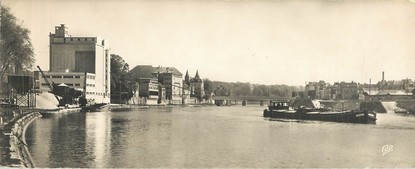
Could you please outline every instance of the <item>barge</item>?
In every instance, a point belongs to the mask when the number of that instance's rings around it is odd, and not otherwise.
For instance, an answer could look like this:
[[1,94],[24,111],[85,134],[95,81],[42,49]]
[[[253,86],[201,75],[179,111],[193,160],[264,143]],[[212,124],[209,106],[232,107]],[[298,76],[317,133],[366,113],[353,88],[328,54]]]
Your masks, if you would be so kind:
[[268,108],[264,110],[263,115],[265,117],[290,119],[307,120],[326,121],[348,123],[376,123],[376,113],[362,110],[335,111],[332,111],[328,109],[318,108],[307,108],[301,107],[297,109],[292,109],[289,105],[289,101],[278,100],[276,101],[270,101]]

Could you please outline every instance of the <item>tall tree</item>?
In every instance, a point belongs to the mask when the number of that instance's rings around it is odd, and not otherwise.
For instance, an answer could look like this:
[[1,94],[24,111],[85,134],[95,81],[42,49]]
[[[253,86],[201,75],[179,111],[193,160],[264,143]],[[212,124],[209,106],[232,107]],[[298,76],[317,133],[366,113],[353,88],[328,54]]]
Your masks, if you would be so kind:
[[129,67],[128,63],[125,62],[121,56],[115,54],[111,54],[111,92],[113,97],[111,97],[111,102],[114,103],[124,103],[129,100],[132,96],[134,81],[132,77],[129,73]]
[[31,69],[35,61],[32,43],[29,36],[30,32],[28,29],[23,27],[21,22],[11,13],[10,8],[1,5],[1,19],[0,32],[1,36],[0,47],[0,78],[4,80],[6,73],[17,73]]
[[129,67],[128,63],[125,62],[121,56],[115,54],[111,54],[111,88],[113,88],[114,89],[119,87],[119,83],[122,79],[124,75],[125,76],[127,75],[129,71]]
[[203,80],[204,84],[204,92],[206,94],[202,97],[207,100],[208,99],[209,99],[211,95],[214,91],[213,81],[212,83],[212,81],[208,79],[205,79]]

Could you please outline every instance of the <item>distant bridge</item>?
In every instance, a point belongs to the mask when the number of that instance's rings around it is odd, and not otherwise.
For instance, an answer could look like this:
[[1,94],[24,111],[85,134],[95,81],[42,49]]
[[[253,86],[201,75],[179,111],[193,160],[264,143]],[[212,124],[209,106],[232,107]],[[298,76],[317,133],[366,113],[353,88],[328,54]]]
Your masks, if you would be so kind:
[[275,97],[257,96],[213,96],[212,99],[215,100],[225,100],[242,101],[257,101],[274,100],[289,100],[293,98],[291,97]]
[[212,99],[213,100],[215,101],[215,104],[220,105],[229,105],[233,104],[235,105],[240,104],[238,105],[254,104],[258,104],[262,106],[263,105],[268,103],[270,99],[271,100],[290,100],[293,98],[289,97],[274,97],[256,96],[213,96]]

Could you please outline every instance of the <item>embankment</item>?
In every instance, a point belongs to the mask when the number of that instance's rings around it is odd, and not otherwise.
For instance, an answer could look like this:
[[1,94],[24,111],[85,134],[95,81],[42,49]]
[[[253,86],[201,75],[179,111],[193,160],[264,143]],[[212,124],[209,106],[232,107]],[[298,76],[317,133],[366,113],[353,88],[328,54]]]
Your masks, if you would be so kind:
[[295,108],[297,108],[301,106],[310,107],[315,107],[315,105],[313,103],[311,99],[298,98],[292,101],[294,102],[290,103],[292,104],[291,106]]
[[396,106],[403,109],[407,110],[408,113],[415,114],[415,100],[404,100],[400,101],[397,101]]
[[361,108],[364,110],[366,110],[375,112],[380,113],[386,113],[387,111],[384,106],[380,101],[365,101],[361,103]]
[[18,168],[27,167],[32,168],[34,167],[27,145],[25,141],[25,132],[28,125],[35,119],[42,116],[39,112],[31,112],[29,113],[25,113],[18,117],[12,122],[5,126],[3,126],[1,136],[2,143],[1,147],[3,151],[2,152],[2,156],[3,158],[0,165],[10,167],[20,167]]
[[[336,111],[347,110],[355,110],[359,109],[371,111],[379,113],[385,113],[387,112],[383,104],[379,101],[372,101],[352,100],[343,101],[325,100],[319,100],[320,106],[331,109]],[[309,107],[316,107],[316,104],[314,103],[309,99],[297,99],[299,100],[294,100],[294,104],[293,102],[294,107],[304,106]]]
[[324,100],[320,101],[320,104],[324,105],[325,108],[330,108],[334,110],[354,110],[359,109],[360,104],[359,101],[327,101]]
[[321,101],[319,102],[325,106],[323,107],[339,110],[343,109],[344,110],[348,110],[359,109],[371,111],[379,113],[387,113],[406,112],[414,114],[415,114],[415,100],[404,100],[400,101],[344,101],[340,102],[332,101]]

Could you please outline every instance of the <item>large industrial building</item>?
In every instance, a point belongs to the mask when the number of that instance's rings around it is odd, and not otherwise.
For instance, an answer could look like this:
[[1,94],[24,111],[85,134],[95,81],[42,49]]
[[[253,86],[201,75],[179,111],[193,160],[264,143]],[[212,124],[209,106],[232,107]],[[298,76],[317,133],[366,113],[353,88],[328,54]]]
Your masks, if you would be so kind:
[[[110,103],[110,54],[108,42],[98,37],[75,37],[68,34],[67,28],[63,23],[59,26],[55,26],[55,34],[50,33],[49,37],[50,39],[50,68],[48,72],[44,72],[47,78],[52,82],[66,85],[73,88],[82,90],[87,100],[93,103]],[[45,91],[50,90],[40,74],[36,76],[38,80],[37,83],[41,90]]]

